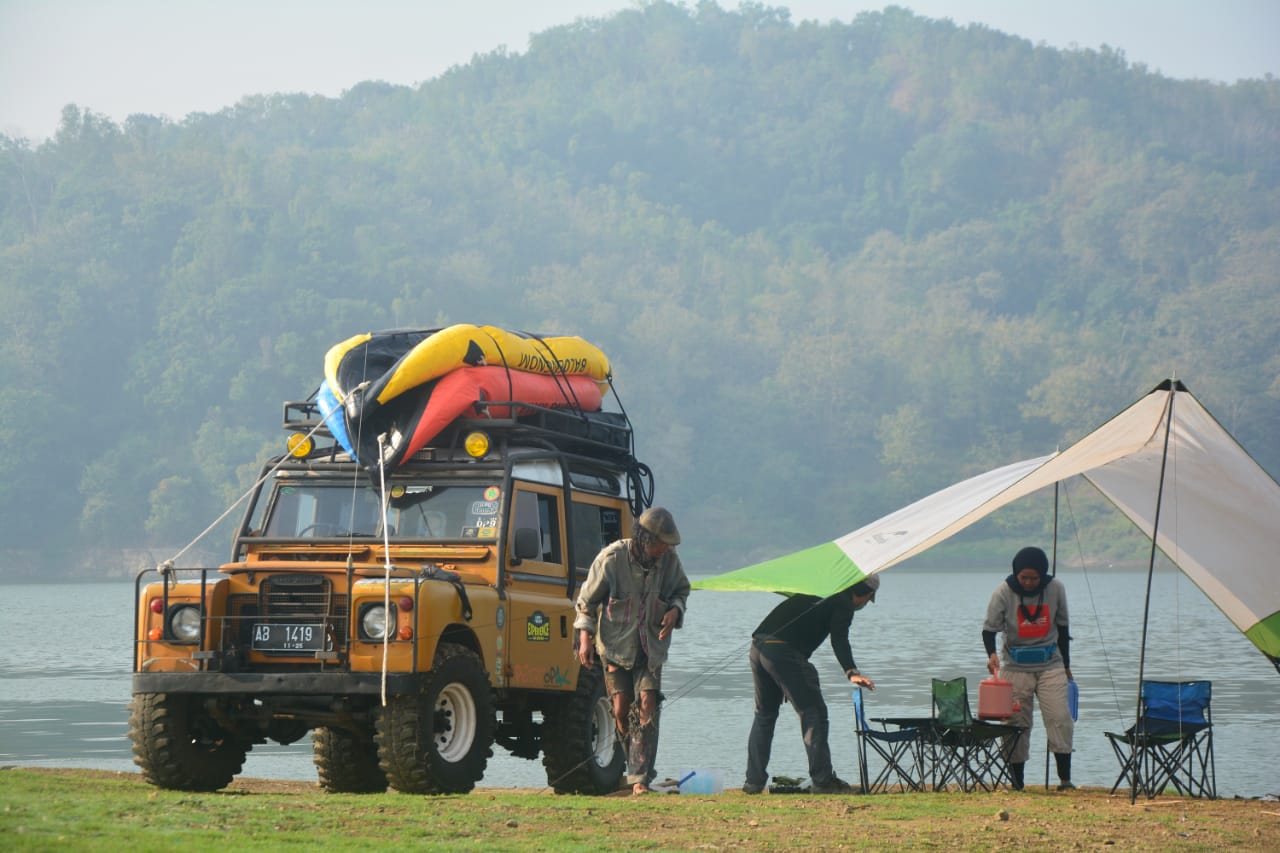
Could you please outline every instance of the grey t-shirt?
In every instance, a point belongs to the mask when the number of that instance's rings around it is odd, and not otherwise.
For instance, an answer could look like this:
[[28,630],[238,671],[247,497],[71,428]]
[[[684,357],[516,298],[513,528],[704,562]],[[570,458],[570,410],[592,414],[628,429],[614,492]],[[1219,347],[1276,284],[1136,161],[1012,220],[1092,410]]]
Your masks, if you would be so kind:
[[[982,629],[1005,635],[1001,653],[1002,666],[1013,671],[1039,671],[1064,666],[1058,647],[1059,627],[1065,629],[1069,623],[1066,590],[1056,577],[1043,590],[1043,594],[1020,595],[1012,590],[1006,582],[1002,582],[991,595]],[[1046,648],[1046,660],[1031,663],[1015,661],[1008,650],[1012,648]]]

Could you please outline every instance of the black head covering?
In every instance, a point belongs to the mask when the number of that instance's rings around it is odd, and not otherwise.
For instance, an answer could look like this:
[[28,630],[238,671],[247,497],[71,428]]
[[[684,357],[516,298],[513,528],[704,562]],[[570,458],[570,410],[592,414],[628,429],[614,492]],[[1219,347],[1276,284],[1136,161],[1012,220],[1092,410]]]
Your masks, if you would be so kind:
[[[1052,579],[1049,573],[1049,561],[1044,551],[1038,547],[1028,546],[1019,550],[1012,560],[1012,572],[1005,580],[1013,591],[1021,595],[1035,594],[1043,590]],[[1038,586],[1030,592],[1026,591],[1017,580],[1017,574],[1024,569],[1032,569],[1036,571],[1040,578]]]

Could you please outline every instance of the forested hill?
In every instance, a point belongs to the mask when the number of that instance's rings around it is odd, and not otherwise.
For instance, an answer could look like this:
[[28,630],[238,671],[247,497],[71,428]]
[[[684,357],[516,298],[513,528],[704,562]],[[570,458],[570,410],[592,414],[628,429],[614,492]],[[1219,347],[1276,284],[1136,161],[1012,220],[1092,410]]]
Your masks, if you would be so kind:
[[[1221,85],[1163,78],[1111,51],[1049,49],[981,27],[962,28],[893,8],[843,24],[796,23],[777,8],[655,3],[539,33],[524,53],[491,52],[414,89],[366,81],[339,97],[252,96],[223,111],[173,122],[137,115],[118,127],[84,105],[66,108],[57,136],[38,146],[0,136],[0,548],[0,579],[42,571],[119,572],[124,562],[172,556],[242,494],[265,456],[282,451],[281,402],[314,392],[330,345],[362,331],[468,322],[588,338],[611,355],[619,390],[664,503],[679,517],[690,570],[722,570],[830,539],[967,474],[1062,447],[1175,373],[1274,475],[1280,464],[1280,80]],[[1012,512],[1001,531],[1044,530],[1044,507]],[[201,546],[224,557],[227,528]]]

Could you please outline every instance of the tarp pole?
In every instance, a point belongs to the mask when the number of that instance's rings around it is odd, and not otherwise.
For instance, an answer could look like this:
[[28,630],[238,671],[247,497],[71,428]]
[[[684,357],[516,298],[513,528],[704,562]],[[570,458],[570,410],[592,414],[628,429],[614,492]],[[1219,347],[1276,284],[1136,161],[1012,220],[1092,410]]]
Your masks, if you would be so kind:
[[[1059,495],[1060,481],[1054,481],[1053,516],[1050,571],[1052,577],[1056,577],[1056,556],[1058,541],[1059,504]],[[1044,784],[1047,792],[1050,786],[1049,775],[1050,771],[1049,764],[1049,757],[1050,751],[1046,735],[1044,769]]]
[[1166,427],[1151,535],[1151,546],[1143,618],[1139,663],[1137,697],[1135,705],[1135,727],[1132,737],[1133,756],[1131,778],[1131,804],[1135,803],[1140,774],[1136,751],[1138,747],[1137,739],[1138,735],[1137,727],[1142,708],[1142,687],[1145,665],[1145,654],[1154,563],[1157,551],[1158,528],[1160,517],[1170,437],[1173,406],[1176,387],[1171,383],[1166,414]]

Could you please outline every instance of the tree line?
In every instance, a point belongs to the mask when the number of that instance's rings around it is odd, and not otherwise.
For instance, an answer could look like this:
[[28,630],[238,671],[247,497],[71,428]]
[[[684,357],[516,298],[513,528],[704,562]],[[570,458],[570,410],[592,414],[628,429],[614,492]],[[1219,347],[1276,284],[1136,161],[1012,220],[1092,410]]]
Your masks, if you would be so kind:
[[[329,346],[361,331],[474,323],[587,338],[611,356],[617,392],[636,427],[639,452],[658,474],[658,498],[679,513],[691,568],[721,571],[830,539],[966,475],[1066,446],[1171,374],[1184,381],[1270,472],[1280,471],[1280,302],[1280,83],[1270,78],[1225,85],[1166,79],[1110,50],[1056,50],[976,25],[961,27],[891,7],[844,23],[794,22],[779,8],[655,2],[536,34],[525,53],[493,51],[414,88],[365,81],[339,96],[249,96],[223,111],[172,121],[137,114],[119,125],[73,104],[47,143],[0,137],[0,511],[9,551],[0,574],[115,570],[125,549],[182,546],[245,491],[263,459],[282,450],[281,403],[313,393]],[[991,537],[1044,534],[1043,506],[1004,509],[986,529]]]

